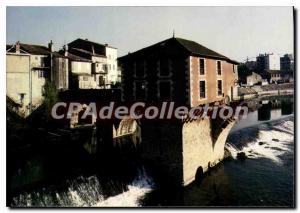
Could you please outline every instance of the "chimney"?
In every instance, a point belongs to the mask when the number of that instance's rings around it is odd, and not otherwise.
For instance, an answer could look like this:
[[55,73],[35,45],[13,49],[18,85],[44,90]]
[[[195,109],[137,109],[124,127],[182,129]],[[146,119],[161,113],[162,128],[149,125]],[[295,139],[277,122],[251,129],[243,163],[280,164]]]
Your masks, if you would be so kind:
[[49,45],[48,43],[48,48],[50,52],[53,52],[53,43],[51,39]]
[[95,54],[94,45],[92,45],[92,53]]
[[64,45],[63,47],[64,51],[64,56],[66,56],[67,58],[68,54],[68,45]]
[[15,47],[16,53],[19,54],[20,54],[20,43],[21,42],[17,41]]
[[108,47],[108,44],[106,42],[105,46]]

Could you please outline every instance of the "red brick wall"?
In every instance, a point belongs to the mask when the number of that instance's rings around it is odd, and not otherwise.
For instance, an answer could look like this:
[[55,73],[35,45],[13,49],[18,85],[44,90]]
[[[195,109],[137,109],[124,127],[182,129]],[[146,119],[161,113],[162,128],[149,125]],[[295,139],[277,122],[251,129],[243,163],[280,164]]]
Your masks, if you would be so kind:
[[[221,60],[222,74],[221,76],[217,76],[217,67],[216,69],[217,60],[205,58],[205,75],[200,75],[199,68],[199,57],[191,56],[190,59],[190,103],[192,107],[195,106],[221,100],[228,95],[231,98],[231,89],[234,85],[234,81],[236,80],[237,71],[233,72],[233,64],[223,60]],[[202,78],[206,83],[206,95],[205,99],[200,99],[200,95],[199,82]],[[217,79],[222,80],[224,97],[217,97]]]

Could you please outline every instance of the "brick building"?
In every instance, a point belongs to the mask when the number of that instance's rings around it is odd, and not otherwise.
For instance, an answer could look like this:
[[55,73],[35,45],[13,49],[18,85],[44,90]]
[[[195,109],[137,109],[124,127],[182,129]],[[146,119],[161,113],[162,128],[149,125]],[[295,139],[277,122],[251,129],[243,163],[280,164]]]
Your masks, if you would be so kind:
[[167,101],[171,101],[193,107],[202,104],[223,100],[232,100],[237,94],[236,81],[237,83],[237,65],[238,63],[228,58],[193,41],[173,37],[148,47],[142,49],[119,58],[119,62],[122,74],[122,99],[125,101],[138,101],[138,100],[150,102]]

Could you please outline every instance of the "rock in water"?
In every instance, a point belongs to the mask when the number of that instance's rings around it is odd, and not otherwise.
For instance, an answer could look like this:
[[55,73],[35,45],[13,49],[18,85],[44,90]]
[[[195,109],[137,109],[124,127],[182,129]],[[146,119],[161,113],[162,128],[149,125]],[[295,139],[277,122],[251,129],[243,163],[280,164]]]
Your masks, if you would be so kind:
[[279,142],[279,139],[273,138],[272,141]]
[[243,152],[239,152],[237,155],[237,159],[241,160],[245,160],[247,158],[245,153]]

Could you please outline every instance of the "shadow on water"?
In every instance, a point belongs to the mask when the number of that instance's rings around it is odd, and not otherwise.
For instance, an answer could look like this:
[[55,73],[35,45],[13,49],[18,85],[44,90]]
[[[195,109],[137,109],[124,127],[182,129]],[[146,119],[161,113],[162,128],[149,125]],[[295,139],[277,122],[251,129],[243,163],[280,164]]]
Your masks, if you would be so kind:
[[227,175],[223,164],[221,164],[216,167],[210,170],[202,176],[197,178],[194,182],[185,187],[179,187],[169,186],[165,184],[157,189],[149,193],[140,201],[141,205],[146,206],[226,206],[230,205],[235,202],[230,199],[232,198],[229,186],[229,178]]

